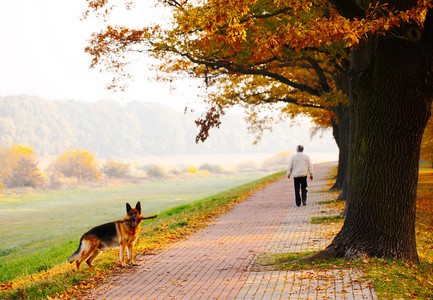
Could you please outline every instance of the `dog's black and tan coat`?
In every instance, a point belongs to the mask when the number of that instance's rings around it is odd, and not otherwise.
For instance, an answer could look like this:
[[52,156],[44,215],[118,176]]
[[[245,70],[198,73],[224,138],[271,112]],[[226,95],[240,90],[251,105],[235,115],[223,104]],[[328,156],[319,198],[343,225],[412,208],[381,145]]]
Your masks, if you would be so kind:
[[141,205],[139,201],[134,209],[127,202],[126,206],[127,214],[124,219],[100,225],[91,229],[82,236],[77,251],[70,256],[69,261],[71,263],[76,262],[77,271],[79,269],[82,262],[85,261],[91,267],[93,267],[92,262],[105,248],[115,248],[120,246],[120,262],[122,266],[125,266],[124,257],[126,248],[128,256],[129,264],[134,265],[132,252],[134,244],[137,241],[141,220],[154,218],[157,216],[145,217],[141,216]]

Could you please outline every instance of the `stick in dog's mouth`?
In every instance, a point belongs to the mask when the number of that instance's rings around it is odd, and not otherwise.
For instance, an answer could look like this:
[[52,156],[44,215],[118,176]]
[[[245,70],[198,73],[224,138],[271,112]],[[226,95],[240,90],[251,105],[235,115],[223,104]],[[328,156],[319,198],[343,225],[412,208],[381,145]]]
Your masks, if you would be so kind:
[[[157,215],[153,215],[153,216],[146,217],[140,216],[137,221],[148,219],[152,219],[157,217]],[[123,219],[119,220],[113,222],[115,223],[124,223],[130,221],[130,219]]]
[[154,216],[145,217],[141,216],[140,215],[139,220],[152,219],[157,217],[157,215],[152,215]]

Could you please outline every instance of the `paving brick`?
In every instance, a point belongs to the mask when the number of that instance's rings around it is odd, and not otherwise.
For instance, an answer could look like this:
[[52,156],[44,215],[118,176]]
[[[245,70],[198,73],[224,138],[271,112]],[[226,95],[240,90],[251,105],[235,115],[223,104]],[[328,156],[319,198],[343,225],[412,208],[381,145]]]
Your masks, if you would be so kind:
[[339,229],[338,225],[324,227],[322,224],[310,224],[311,216],[334,215],[338,213],[325,208],[317,202],[326,200],[327,194],[320,192],[326,183],[327,175],[335,163],[315,165],[315,180],[309,182],[308,206],[296,207],[293,198],[293,181],[283,178],[250,196],[247,200],[234,206],[232,210],[221,216],[210,225],[197,233],[160,251],[156,255],[138,256],[139,266],[110,278],[107,283],[90,292],[86,299],[258,299],[377,299],[375,292],[371,287],[359,280],[363,275],[354,270],[330,270],[325,272],[316,270],[290,271],[272,271],[258,272],[252,271],[253,262],[261,253],[281,253],[311,251],[324,248]]

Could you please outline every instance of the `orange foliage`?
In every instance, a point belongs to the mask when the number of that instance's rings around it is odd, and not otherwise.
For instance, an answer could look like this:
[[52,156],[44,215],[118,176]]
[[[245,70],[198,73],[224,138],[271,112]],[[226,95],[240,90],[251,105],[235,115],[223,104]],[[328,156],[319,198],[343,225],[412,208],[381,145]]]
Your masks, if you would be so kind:
[[50,169],[55,173],[59,173],[66,177],[75,177],[81,180],[101,180],[101,174],[98,170],[98,163],[94,155],[90,152],[83,149],[78,149],[74,151],[70,150],[65,150],[62,155],[56,158],[54,162],[51,164]]
[[417,194],[417,214],[416,218],[417,224],[416,232],[418,249],[420,259],[428,261],[431,265],[433,262],[433,192],[432,185],[433,181],[432,179],[433,171],[430,169],[420,169]]
[[37,158],[33,151],[28,147],[17,145],[13,145],[4,149],[0,149],[0,185],[8,187],[28,187],[26,186],[36,187],[42,185],[43,179],[41,172],[39,171]]
[[[340,79],[347,76],[349,47],[355,47],[362,40],[378,34],[389,35],[408,40],[417,38],[417,30],[400,32],[399,26],[406,24],[422,29],[427,9],[433,6],[430,0],[420,0],[416,6],[408,9],[397,9],[389,5],[373,2],[360,9],[363,15],[349,19],[344,17],[326,0],[305,1],[299,0],[198,0],[194,1],[154,0],[172,11],[172,27],[158,25],[137,29],[108,26],[106,30],[94,34],[86,51],[93,56],[92,67],[100,66],[104,70],[108,70],[117,74],[112,86],[129,77],[124,68],[129,62],[126,54],[136,51],[146,52],[161,60],[156,67],[162,75],[158,79],[170,81],[183,74],[203,78],[207,87],[205,100],[212,109],[220,105],[223,109],[235,106],[244,107],[253,131],[263,131],[263,120],[275,121],[275,118],[265,118],[256,112],[264,108],[280,112],[279,119],[301,115],[311,116],[318,126],[330,126],[331,122],[337,122],[332,110],[341,105],[348,105],[348,87]],[[88,0],[90,12],[100,12],[109,7],[106,0]],[[217,125],[219,120],[212,120]]]

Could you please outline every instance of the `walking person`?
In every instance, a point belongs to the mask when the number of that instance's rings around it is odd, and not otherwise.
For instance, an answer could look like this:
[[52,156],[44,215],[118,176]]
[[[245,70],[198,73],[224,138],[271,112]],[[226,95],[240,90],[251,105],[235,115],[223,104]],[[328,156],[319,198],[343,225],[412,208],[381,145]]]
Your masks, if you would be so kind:
[[[304,147],[301,145],[297,145],[297,153],[293,155],[290,159],[288,168],[287,173],[287,178],[290,178],[293,174],[294,181],[295,201],[297,206],[300,207],[301,205],[301,200],[304,206],[306,205],[307,195],[307,177],[309,174],[310,180],[313,180],[313,166],[311,160],[309,156],[303,153]],[[301,192],[302,195],[300,195],[300,190]]]

